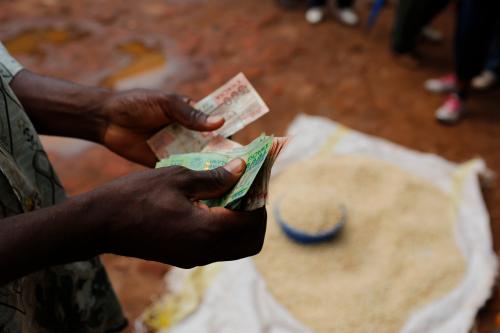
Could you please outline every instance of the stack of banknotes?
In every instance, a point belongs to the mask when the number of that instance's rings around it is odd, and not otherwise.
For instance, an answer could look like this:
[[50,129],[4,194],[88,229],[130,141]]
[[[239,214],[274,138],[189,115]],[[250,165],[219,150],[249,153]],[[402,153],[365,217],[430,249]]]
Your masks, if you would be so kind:
[[211,207],[218,206],[238,210],[250,211],[264,206],[266,202],[269,181],[273,164],[287,142],[287,138],[262,135],[246,146],[242,146],[236,142],[227,138],[268,112],[270,110],[244,75],[240,73],[224,85],[198,103],[194,107],[210,115],[219,115],[225,118],[225,124],[219,129],[213,132],[203,133],[188,130],[178,125],[170,125],[151,138],[148,143],[160,160],[156,167],[182,166],[194,170],[210,170],[224,165],[235,158],[242,158],[247,164],[245,172],[232,190],[220,198],[204,202]]

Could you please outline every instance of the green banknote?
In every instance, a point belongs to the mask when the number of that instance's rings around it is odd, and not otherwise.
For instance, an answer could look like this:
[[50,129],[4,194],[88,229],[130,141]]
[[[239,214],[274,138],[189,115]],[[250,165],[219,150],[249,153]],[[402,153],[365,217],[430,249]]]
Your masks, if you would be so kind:
[[235,148],[229,151],[221,152],[194,153],[173,155],[157,163],[156,168],[175,166],[182,166],[192,170],[211,170],[224,165],[235,158],[242,158],[246,163],[246,168],[245,172],[232,190],[221,198],[204,201],[208,206],[213,207],[217,206],[222,207],[227,207],[233,209],[238,209],[242,198],[247,194],[264,163],[273,143],[274,137],[262,135],[246,146]]

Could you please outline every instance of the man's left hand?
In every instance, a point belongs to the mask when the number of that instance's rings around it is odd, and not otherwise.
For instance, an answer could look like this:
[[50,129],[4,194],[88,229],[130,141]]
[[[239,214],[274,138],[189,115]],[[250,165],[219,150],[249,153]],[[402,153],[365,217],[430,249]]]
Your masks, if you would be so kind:
[[147,140],[161,129],[170,124],[176,122],[190,129],[200,131],[211,131],[223,126],[224,119],[220,117],[210,117],[192,107],[188,98],[155,90],[134,89],[129,91],[113,93],[103,102],[101,112],[106,120],[103,126],[100,139],[101,143],[114,152],[132,161],[148,166],[154,166],[157,160],[154,154],[147,144]]

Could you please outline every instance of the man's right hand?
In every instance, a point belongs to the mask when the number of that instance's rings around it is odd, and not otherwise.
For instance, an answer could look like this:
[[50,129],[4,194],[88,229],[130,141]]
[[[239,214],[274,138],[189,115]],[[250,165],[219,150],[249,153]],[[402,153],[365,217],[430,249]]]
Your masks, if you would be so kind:
[[238,212],[219,207],[209,208],[201,203],[200,200],[216,198],[229,191],[235,185],[245,169],[244,161],[237,159],[222,167],[209,171],[194,171],[181,167],[172,167],[146,171],[122,178],[88,194],[90,212],[94,210],[96,218],[103,217],[101,233],[103,235],[101,252],[105,252],[157,261],[185,268],[206,264],[217,261],[233,260],[257,254],[262,247],[266,228],[266,212],[264,208],[251,212]]
[[245,169],[244,161],[236,160],[223,167],[210,171],[193,171],[180,167],[173,167],[146,171],[122,178],[88,193],[74,197],[56,205],[31,212],[0,219],[0,286],[37,270],[56,265],[88,259],[103,253],[112,253],[161,262],[185,268],[221,261],[238,259],[258,253],[262,247],[266,228],[266,210],[261,209],[250,212],[237,212],[222,208],[207,208],[200,200],[220,197],[234,186]]

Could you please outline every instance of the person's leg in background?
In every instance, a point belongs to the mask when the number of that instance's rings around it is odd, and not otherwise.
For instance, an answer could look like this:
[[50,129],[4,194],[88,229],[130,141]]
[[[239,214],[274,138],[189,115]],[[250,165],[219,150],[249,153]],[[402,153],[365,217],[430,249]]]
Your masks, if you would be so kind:
[[487,57],[491,41],[500,19],[500,1],[492,0],[459,0],[458,5],[457,21],[455,35],[455,73],[457,80],[457,89],[455,93],[450,94],[445,103],[436,112],[436,118],[440,121],[446,123],[453,123],[459,120],[465,111],[464,104],[468,94],[472,78],[481,72],[484,67]]
[[298,0],[276,0],[277,4],[283,8],[287,9],[291,9],[295,8],[298,4]]
[[308,0],[308,7],[325,7],[327,2],[327,0]]
[[451,0],[399,0],[396,8],[396,12],[392,36],[392,50],[395,55],[400,57],[407,56],[409,59],[409,63],[414,62],[415,67],[419,62],[415,51],[417,42],[423,28],[431,22],[438,14],[444,10]]
[[481,74],[473,79],[471,84],[474,89],[482,90],[490,88],[495,85],[498,81],[500,77],[500,24],[498,24],[496,31],[491,42],[488,58],[484,69]]

